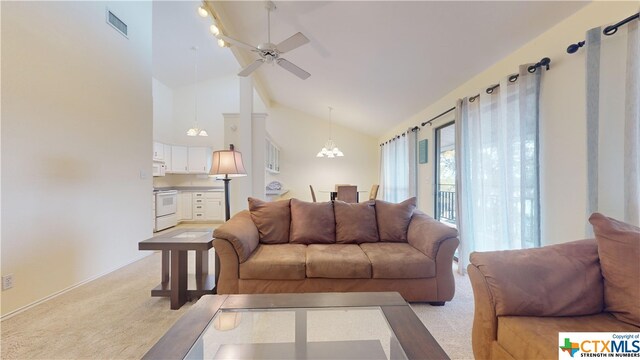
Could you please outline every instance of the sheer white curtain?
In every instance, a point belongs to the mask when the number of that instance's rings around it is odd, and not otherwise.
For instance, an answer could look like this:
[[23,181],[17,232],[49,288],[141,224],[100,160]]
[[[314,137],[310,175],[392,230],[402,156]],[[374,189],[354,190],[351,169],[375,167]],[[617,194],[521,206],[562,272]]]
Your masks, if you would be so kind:
[[538,149],[539,105],[539,92],[542,69],[538,69],[532,74],[527,71],[527,65],[522,65],[515,83],[505,77],[490,95],[483,91],[473,102],[468,98],[458,101],[456,119],[456,183],[458,212],[457,225],[460,233],[459,262],[460,273],[465,273],[470,252],[534,247],[540,245]]
[[406,133],[386,143],[381,146],[380,184],[381,198],[390,202],[400,202],[417,194],[417,131],[408,130]]
[[[588,202],[587,215],[597,211],[635,225],[640,225],[640,149],[640,29],[638,19],[620,28],[614,35],[606,36],[602,34],[602,28],[595,28],[588,31],[586,36],[587,122],[587,136]],[[586,222],[587,234],[593,234],[591,226]]]

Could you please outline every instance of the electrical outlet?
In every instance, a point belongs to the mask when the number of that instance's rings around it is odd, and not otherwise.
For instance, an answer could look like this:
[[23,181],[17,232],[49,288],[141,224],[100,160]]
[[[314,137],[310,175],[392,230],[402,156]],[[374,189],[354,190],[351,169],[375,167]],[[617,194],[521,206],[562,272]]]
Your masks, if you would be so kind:
[[12,288],[13,286],[13,274],[7,274],[9,275],[2,276],[2,290],[6,290]]

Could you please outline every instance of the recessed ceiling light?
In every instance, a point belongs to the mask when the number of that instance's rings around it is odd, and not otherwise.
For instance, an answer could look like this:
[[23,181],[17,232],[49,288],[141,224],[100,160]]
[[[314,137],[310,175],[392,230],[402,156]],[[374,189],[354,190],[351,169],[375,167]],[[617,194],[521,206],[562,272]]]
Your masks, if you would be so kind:
[[226,47],[227,45],[225,41],[221,39],[218,39],[217,42],[219,47]]

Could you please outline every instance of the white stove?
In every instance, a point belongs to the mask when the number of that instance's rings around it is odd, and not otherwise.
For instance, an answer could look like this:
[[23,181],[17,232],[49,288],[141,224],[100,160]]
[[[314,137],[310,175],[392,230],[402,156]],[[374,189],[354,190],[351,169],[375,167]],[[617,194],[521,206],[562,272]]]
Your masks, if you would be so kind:
[[166,191],[158,191],[155,193],[156,205],[155,231],[160,231],[170,227],[176,226],[178,222],[177,219],[177,198],[178,192],[175,190],[168,190]]

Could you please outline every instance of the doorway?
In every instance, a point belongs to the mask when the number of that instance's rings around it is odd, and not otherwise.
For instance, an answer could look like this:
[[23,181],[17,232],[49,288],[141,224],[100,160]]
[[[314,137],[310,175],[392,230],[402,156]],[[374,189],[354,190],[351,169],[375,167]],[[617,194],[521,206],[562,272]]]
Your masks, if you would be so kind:
[[435,129],[435,180],[436,178],[435,187],[434,200],[435,206],[435,219],[455,226],[456,220],[456,190],[455,181],[456,175],[455,152],[455,124],[453,121]]

